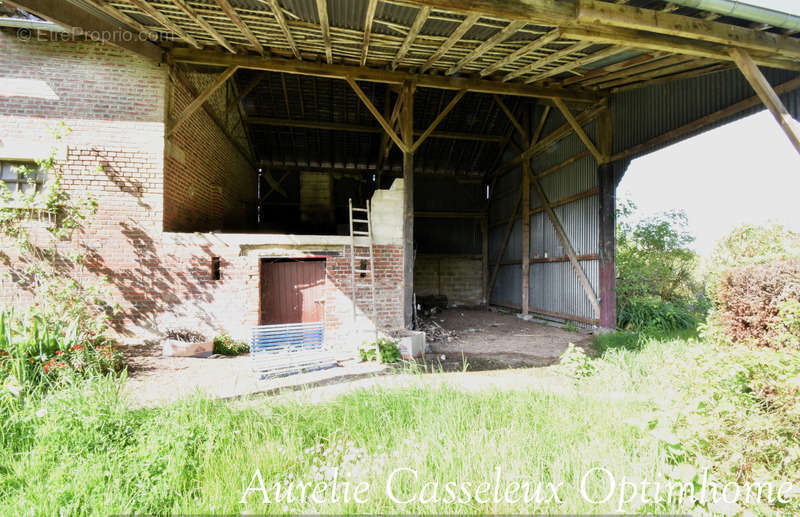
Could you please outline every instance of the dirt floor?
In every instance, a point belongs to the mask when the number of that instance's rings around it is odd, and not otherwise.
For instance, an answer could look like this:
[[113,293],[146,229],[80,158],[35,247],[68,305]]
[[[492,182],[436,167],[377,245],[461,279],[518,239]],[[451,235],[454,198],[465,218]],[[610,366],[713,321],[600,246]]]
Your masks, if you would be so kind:
[[[444,371],[462,370],[465,358],[470,370],[477,371],[550,365],[556,363],[570,343],[590,348],[593,341],[591,333],[586,330],[572,332],[546,323],[524,320],[511,313],[492,310],[458,309],[447,309],[428,318],[429,323],[423,325],[432,338],[439,334],[443,337],[437,340],[429,339],[430,353],[426,354],[426,361],[435,363],[441,360]],[[437,326],[441,327],[446,332],[438,332]]]
[[[343,362],[339,367],[269,380],[261,380],[250,370],[250,356],[199,358],[162,357],[160,343],[151,343],[128,346],[126,350],[129,378],[125,388],[133,404],[139,406],[152,406],[180,399],[199,391],[213,397],[228,398],[260,393],[269,394],[298,389],[335,393],[367,384],[392,384],[400,380],[396,374],[407,373],[407,370],[351,360]],[[508,368],[527,368],[555,364],[570,342],[589,348],[593,339],[587,331],[572,332],[546,324],[526,321],[508,313],[486,310],[448,309],[432,316],[426,325],[437,340],[429,340],[430,348],[424,359],[427,372],[462,372],[466,361],[468,372],[480,372],[457,377],[469,385],[492,386],[511,384],[528,385],[532,382],[520,382],[517,376],[530,377],[530,373],[508,372]],[[419,376],[401,375],[408,383]],[[337,389],[331,385],[343,385]],[[534,383],[541,384],[541,378]]]

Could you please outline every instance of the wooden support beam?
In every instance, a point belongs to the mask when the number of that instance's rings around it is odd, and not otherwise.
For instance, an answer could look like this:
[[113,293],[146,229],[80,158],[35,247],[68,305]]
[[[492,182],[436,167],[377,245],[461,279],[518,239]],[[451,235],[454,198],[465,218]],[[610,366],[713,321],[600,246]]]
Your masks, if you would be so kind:
[[[598,270],[598,281],[600,312],[599,317],[601,327],[608,329],[616,329],[616,269],[615,265],[616,249],[616,191],[617,183],[614,166],[607,162],[598,164],[599,216],[598,236],[600,260]],[[611,110],[605,110],[599,117],[597,121],[598,145],[604,156],[610,156],[613,151],[613,127]]]
[[413,144],[413,125],[414,93],[416,86],[410,82],[403,85],[400,94],[404,97],[400,119],[400,129],[404,144],[399,146],[403,152],[403,174],[404,192],[403,215],[403,232],[404,248],[403,252],[404,272],[404,325],[409,328],[413,325],[414,303],[414,201],[414,154],[410,151]]
[[[549,206],[553,209],[562,206],[584,199],[598,195],[599,191],[598,187],[595,187],[576,194],[562,198],[556,201],[552,201]],[[500,226],[508,223],[508,219],[504,219],[491,224],[491,227]],[[538,207],[531,210],[531,215],[542,213],[546,210],[542,207]],[[550,174],[545,172],[535,175],[540,179]],[[521,219],[521,216],[516,216],[512,218],[515,220]],[[496,197],[501,198],[502,194]],[[585,155],[589,155],[588,150]]]
[[178,129],[190,118],[195,111],[203,105],[210,96],[230,78],[231,78],[239,67],[231,66],[224,71],[184,109],[181,113],[169,127],[166,133],[167,137],[171,136]]
[[548,65],[559,61],[586,48],[590,47],[593,43],[584,41],[580,41],[553,53],[505,75],[502,79],[505,82],[530,73],[540,69]]
[[412,147],[411,152],[414,153],[425,140],[433,133],[436,128],[459,101],[464,96],[466,92],[465,90],[460,90],[454,97],[416,141]]
[[391,70],[395,70],[400,62],[405,56],[416,38],[429,15],[431,8],[426,6],[419,9],[410,29],[400,46],[390,66]]
[[[5,4],[22,9],[43,19],[69,29],[72,34],[85,35],[96,41],[107,43],[132,52],[152,62],[161,63],[163,50],[150,41],[142,41],[137,35],[106,20],[92,14],[77,6],[62,0],[5,0]],[[138,27],[131,25],[134,29]]]
[[245,86],[240,92],[237,101],[241,103],[257,86],[262,82],[266,75],[267,74],[261,73],[257,73]]
[[530,221],[531,217],[531,184],[530,180],[531,176],[530,160],[524,160],[522,166],[521,195],[522,193],[521,201],[522,207],[521,214],[522,218],[521,233],[521,312],[523,315],[528,314],[529,306],[530,284],[530,251],[531,229]]
[[262,175],[266,181],[273,191],[276,191],[281,194],[285,198],[289,198],[286,192],[281,186],[279,182],[283,180],[277,181],[272,177],[269,167],[265,169],[262,169]]
[[463,77],[451,77],[429,74],[415,74],[399,71],[380,70],[371,68],[337,64],[333,65],[288,59],[196,50],[177,47],[168,52],[171,59],[176,62],[218,66],[227,66],[236,65],[242,68],[343,79],[349,77],[355,80],[399,85],[411,80],[419,87],[456,90],[464,90],[481,93],[549,99],[561,98],[567,101],[593,103],[603,98],[596,92],[583,89],[571,89],[553,88]]
[[[552,311],[536,307],[531,307],[530,312],[568,321],[573,321],[590,325],[597,325],[599,320],[595,318],[588,318],[580,316]],[[493,303],[492,305],[516,310],[520,310],[521,306],[508,303]]]
[[481,300],[482,306],[487,306],[489,298],[488,291],[488,270],[489,262],[488,258],[489,242],[488,210],[487,213],[481,219],[481,235],[482,241],[481,264]]
[[540,81],[550,77],[558,75],[565,72],[570,72],[597,61],[608,58],[627,50],[627,47],[612,46],[608,48],[591,54],[545,71],[539,72],[525,79],[526,84]]
[[361,66],[365,66],[367,58],[370,38],[371,34],[373,21],[377,5],[377,0],[369,0],[366,12],[364,34],[360,64]]
[[471,52],[445,72],[449,75],[457,73],[467,65],[482,56],[487,52],[498,45],[517,32],[521,28],[527,24],[522,21],[512,21],[507,26],[500,30],[488,39],[482,43]]
[[127,0],[132,4],[144,12],[150,17],[175,34],[187,43],[197,49],[201,49],[202,47],[195,39],[184,31],[175,23],[153,6],[144,0]]
[[502,59],[480,71],[480,76],[486,76],[491,74],[516,61],[522,57],[528,55],[559,39],[562,33],[560,29],[553,29],[553,30],[533,41],[529,43]]
[[185,0],[172,0],[173,3],[189,18],[198,25],[223,47],[235,55],[236,51],[230,43],[215,29],[191,8]]
[[587,0],[580,0],[576,20],[581,24],[600,24],[685,38],[691,40],[697,40],[775,54],[793,59],[800,59],[800,40],[785,36],[713,21],[649,9],[643,9],[617,4]]
[[627,75],[631,73],[633,67],[653,62],[670,55],[665,52],[651,52],[631,58],[627,60],[589,71],[583,73],[563,80],[559,84],[563,86],[567,86],[578,83],[584,85],[599,81],[608,76],[614,76],[619,77]]
[[[253,159],[248,153],[246,149],[239,144],[228,131],[224,124],[213,111],[202,105],[202,108],[206,114],[218,128],[222,134],[226,137],[231,144],[251,166],[255,169],[257,168]],[[192,96],[196,97],[199,95],[177,67],[174,67],[169,71],[169,75],[172,81],[180,85]]]
[[604,163],[606,158],[595,146],[594,144],[583,129],[582,125],[578,122],[564,102],[559,99],[555,99],[554,101],[556,105],[562,113],[573,130],[599,163]]
[[[276,192],[275,186],[270,183],[270,190],[261,197],[260,202],[264,202],[273,192]],[[278,180],[273,180],[279,187],[283,182],[289,175],[291,171],[285,171]],[[269,180],[268,181],[269,184]]]
[[528,133],[526,130],[509,109],[498,95],[494,95],[493,98],[512,124],[520,134],[523,140],[525,147],[530,145],[529,141],[530,141]]
[[769,82],[752,59],[749,54],[739,49],[733,48],[731,53],[738,67],[756,92],[758,96],[771,113],[796,149],[800,154],[800,123],[793,118]]
[[327,8],[327,0],[316,0],[316,3],[324,47],[325,49],[326,60],[329,65],[333,63],[329,20]]
[[[700,118],[675,129],[613,155],[609,160],[613,162],[649,152],[669,143],[683,136],[694,133],[705,127],[729,118],[737,114],[760,105],[762,100],[756,95],[726,108]],[[800,89],[800,77],[793,79],[774,88],[775,92],[780,95]]]
[[541,118],[538,126],[531,140],[531,145],[535,145],[539,140],[540,138],[552,108],[548,105],[549,106],[545,106],[544,111]]
[[501,265],[501,262],[507,248],[513,227],[516,215],[520,207],[522,196],[522,190],[519,191],[511,216],[508,221],[501,249],[496,261],[495,266],[490,278],[487,290],[487,295],[490,299]]
[[85,0],[89,3],[106,14],[128,26],[139,31],[141,33],[146,35],[154,41],[158,38],[158,34],[151,29],[145,26],[111,5],[104,0]]
[[264,54],[264,48],[230,3],[229,0],[216,0],[217,4],[224,13],[252,45],[259,54]]
[[283,34],[293,53],[298,60],[302,60],[302,57],[292,35],[284,14],[277,0],[266,0],[270,7],[277,22],[280,27]]
[[573,247],[560,221],[551,206],[538,177],[531,172],[529,176],[534,189],[537,193],[544,209],[561,243],[564,250],[569,258],[572,265],[595,313],[596,317],[600,317],[601,311],[597,296],[578,260]]
[[[411,149],[406,147],[406,143],[398,136],[390,125],[359,86],[357,85],[356,81],[350,78],[345,78],[360,99],[372,114],[387,134],[404,153],[411,152]],[[413,127],[408,131],[413,139]]]
[[448,38],[441,45],[427,60],[423,65],[420,70],[424,72],[431,68],[436,61],[437,61],[452,48],[475,23],[481,15],[474,13],[467,15],[464,19]]

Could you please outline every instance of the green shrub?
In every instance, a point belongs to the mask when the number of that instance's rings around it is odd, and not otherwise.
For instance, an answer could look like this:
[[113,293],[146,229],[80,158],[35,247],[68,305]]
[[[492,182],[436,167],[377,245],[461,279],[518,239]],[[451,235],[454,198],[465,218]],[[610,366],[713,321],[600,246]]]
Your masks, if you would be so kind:
[[632,221],[636,206],[628,201],[618,209],[617,246],[616,264],[617,268],[617,327],[628,330],[668,332],[695,327],[705,315],[709,306],[701,286],[695,279],[698,260],[694,251],[688,247],[695,239],[688,231],[688,220],[684,212],[678,211],[667,212],[638,221]]
[[41,315],[33,311],[23,314],[18,314],[10,310],[0,310],[0,392],[7,397],[0,399],[12,404],[31,395],[37,395],[75,377],[86,378],[120,371],[123,366],[122,356],[111,341],[90,331],[86,332],[78,320],[73,320],[69,323],[50,323]]
[[561,370],[571,377],[577,379],[590,376],[595,372],[595,367],[592,362],[591,358],[587,355],[582,347],[577,347],[571,342],[561,356],[559,364]]
[[249,352],[249,345],[242,341],[238,341],[226,334],[222,334],[222,335],[215,337],[213,341],[213,353],[222,355],[233,356]]
[[380,338],[372,343],[363,345],[358,351],[362,362],[372,361],[376,361],[376,349],[380,351],[380,362],[388,364],[397,362],[402,359],[402,355],[399,349],[397,341],[386,338]]
[[579,332],[579,328],[575,325],[575,323],[571,321],[567,321],[563,327],[564,330],[571,332]]
[[687,304],[682,304],[665,301],[655,296],[643,296],[626,299],[620,306],[617,318],[619,327],[628,331],[666,333],[697,327],[705,310],[694,309]]

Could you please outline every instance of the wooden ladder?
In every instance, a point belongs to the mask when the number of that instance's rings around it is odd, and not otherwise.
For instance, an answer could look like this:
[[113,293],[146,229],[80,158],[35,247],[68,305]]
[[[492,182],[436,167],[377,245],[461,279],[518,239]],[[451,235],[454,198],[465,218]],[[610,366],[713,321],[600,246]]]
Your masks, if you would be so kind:
[[[355,325],[357,317],[357,309],[359,298],[359,291],[357,287],[357,279],[361,276],[368,276],[370,285],[368,305],[371,309],[373,323],[375,327],[375,335],[376,341],[378,336],[377,325],[377,312],[375,290],[374,259],[374,252],[370,206],[370,201],[366,201],[366,208],[357,208],[353,207],[352,199],[349,199],[350,229],[351,244],[350,253],[352,284],[353,320]],[[357,237],[367,237],[369,241],[368,255],[356,256],[356,246],[355,242]],[[361,217],[356,217],[357,213]]]

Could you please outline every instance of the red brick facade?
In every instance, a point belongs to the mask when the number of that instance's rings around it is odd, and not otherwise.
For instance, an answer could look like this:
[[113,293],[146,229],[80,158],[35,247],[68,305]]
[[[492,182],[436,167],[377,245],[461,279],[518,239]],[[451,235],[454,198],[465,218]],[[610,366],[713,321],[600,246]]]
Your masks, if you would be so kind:
[[[202,231],[246,227],[256,201],[256,177],[252,166],[202,109],[169,139],[164,139],[167,110],[174,116],[189,102],[189,94],[170,80],[166,65],[154,65],[110,46],[87,42],[22,42],[11,32],[0,32],[0,79],[29,80],[53,92],[46,95],[0,98],[0,159],[21,156],[11,149],[18,141],[44,152],[51,145],[41,141],[49,127],[62,122],[72,130],[65,141],[66,153],[58,156],[67,187],[77,193],[89,193],[97,198],[99,209],[93,225],[64,245],[64,251],[78,248],[89,258],[85,266],[72,268],[67,274],[87,278],[107,277],[123,311],[118,330],[123,335],[139,339],[175,326],[196,328],[208,334],[224,331],[243,338],[258,323],[261,249],[247,246],[263,235],[165,233],[169,231]],[[339,241],[324,246],[327,261],[326,332],[340,339],[352,321],[348,247]],[[379,327],[402,327],[402,246],[378,246],[376,250]],[[310,245],[265,244],[268,256],[300,257],[319,254]],[[6,277],[0,264],[0,303],[25,303],[25,296]],[[222,280],[212,279],[211,257],[221,258]],[[29,158],[42,158],[43,152]]]

